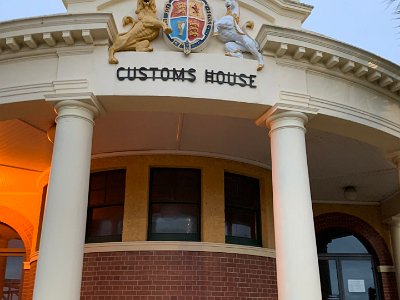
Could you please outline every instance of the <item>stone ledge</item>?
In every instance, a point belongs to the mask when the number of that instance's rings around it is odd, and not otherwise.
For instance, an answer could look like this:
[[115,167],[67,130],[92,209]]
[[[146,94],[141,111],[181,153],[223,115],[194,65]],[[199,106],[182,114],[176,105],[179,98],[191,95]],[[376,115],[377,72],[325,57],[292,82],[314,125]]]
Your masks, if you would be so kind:
[[247,246],[229,244],[225,244],[201,242],[168,242],[147,241],[143,242],[123,242],[101,243],[85,244],[84,253],[107,252],[134,251],[170,251],[213,252],[237,254],[251,255],[256,256],[275,258],[275,250],[266,248]]

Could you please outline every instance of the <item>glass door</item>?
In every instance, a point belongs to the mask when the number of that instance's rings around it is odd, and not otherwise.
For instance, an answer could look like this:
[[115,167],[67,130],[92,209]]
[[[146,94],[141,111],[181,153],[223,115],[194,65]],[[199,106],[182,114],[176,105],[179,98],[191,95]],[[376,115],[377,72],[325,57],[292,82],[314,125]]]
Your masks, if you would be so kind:
[[377,300],[377,293],[374,275],[373,265],[371,259],[340,259],[342,279],[344,294],[344,299],[349,300]]
[[336,300],[340,299],[339,280],[338,276],[337,263],[336,259],[321,259],[320,257],[319,264],[320,278],[321,282],[322,298],[324,300]]
[[376,300],[380,299],[377,286],[376,273],[373,261],[372,255],[358,237],[355,236],[348,232],[337,230],[333,230],[320,233],[317,237],[317,242],[319,257],[319,266],[322,296],[322,300]]
[[358,256],[320,256],[319,261],[320,278],[321,282],[322,298],[324,300],[379,300],[378,295],[375,274],[371,256]]

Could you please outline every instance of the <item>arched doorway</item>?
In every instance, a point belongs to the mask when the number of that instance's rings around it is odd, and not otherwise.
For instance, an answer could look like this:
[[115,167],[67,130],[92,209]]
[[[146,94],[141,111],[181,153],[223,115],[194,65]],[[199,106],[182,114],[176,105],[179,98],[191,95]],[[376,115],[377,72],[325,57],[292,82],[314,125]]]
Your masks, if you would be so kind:
[[22,295],[23,269],[23,264],[25,257],[24,243],[18,233],[13,229],[4,223],[0,223],[0,292],[2,297],[1,300],[20,300]]
[[[357,217],[348,214],[336,212],[332,212],[319,215],[314,220],[317,242],[319,244],[323,243],[323,238],[326,234],[325,243],[327,243],[327,239],[336,237],[344,237],[344,235],[354,235],[358,240],[367,250],[368,254],[364,253],[366,255],[370,255],[374,264],[374,269],[379,266],[392,266],[393,264],[392,258],[385,241],[382,237],[373,227],[363,220]],[[381,300],[398,299],[397,292],[396,281],[394,272],[380,272],[377,274],[375,269],[374,271],[375,279],[378,282],[377,299]],[[364,298],[359,298],[369,300],[368,297],[364,293]],[[331,298],[333,299],[348,300],[345,298]],[[345,253],[337,253],[341,255]],[[321,245],[318,246],[321,250]],[[363,253],[357,253],[362,255]],[[350,282],[354,283],[358,282]]]
[[374,258],[360,239],[348,231],[342,230],[327,230],[317,234],[317,243],[322,294],[324,300],[375,300],[380,299],[379,294],[378,282]]

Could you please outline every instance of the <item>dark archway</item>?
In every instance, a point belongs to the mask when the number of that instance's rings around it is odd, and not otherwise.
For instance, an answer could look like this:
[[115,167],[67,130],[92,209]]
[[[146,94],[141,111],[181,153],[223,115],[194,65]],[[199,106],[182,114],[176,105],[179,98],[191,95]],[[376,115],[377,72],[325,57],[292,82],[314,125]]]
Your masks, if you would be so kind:
[[[342,213],[328,213],[317,216],[314,221],[317,238],[322,236],[326,236],[326,233],[336,235],[334,234],[348,233],[359,239],[373,257],[376,267],[383,266],[392,266],[393,264],[392,258],[385,241],[379,233],[370,225],[366,222],[354,216]],[[392,272],[388,273],[379,273],[379,277],[381,284],[381,299],[397,299],[397,291],[395,279],[395,273]]]

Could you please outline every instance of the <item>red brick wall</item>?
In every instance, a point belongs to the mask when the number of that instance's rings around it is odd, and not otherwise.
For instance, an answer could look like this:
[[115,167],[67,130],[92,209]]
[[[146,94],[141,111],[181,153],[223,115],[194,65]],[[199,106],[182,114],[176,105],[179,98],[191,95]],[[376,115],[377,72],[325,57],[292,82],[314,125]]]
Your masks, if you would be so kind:
[[24,270],[23,281],[22,296],[22,300],[31,300],[33,296],[34,280],[35,282],[36,269],[37,261],[32,261],[30,270]]
[[388,273],[381,273],[382,286],[384,297],[385,300],[398,300],[396,284],[396,276],[394,272],[390,272]]
[[275,259],[255,256],[235,254],[181,251],[141,251],[137,252],[110,252],[85,254],[84,261],[81,300],[112,299],[124,300],[131,299],[144,299],[148,300],[157,299],[209,299],[213,300],[244,299],[277,299],[277,285]]

